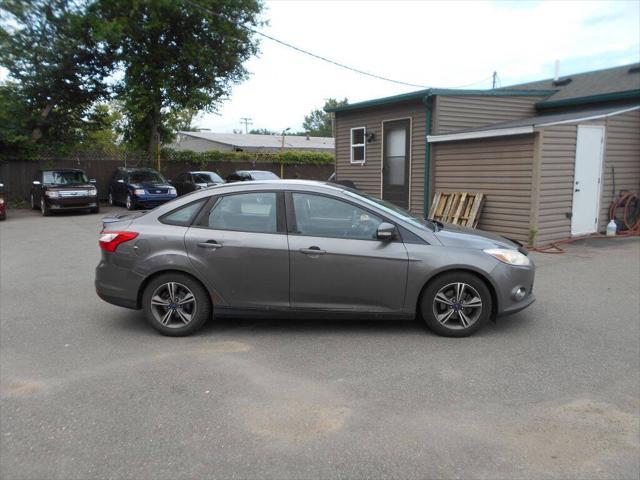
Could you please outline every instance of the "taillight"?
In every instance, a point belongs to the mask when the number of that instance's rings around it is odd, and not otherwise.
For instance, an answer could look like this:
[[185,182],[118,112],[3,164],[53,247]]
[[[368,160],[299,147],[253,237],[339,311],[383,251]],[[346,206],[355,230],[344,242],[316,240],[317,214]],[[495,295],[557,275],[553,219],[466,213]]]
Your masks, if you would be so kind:
[[99,240],[99,245],[102,250],[109,252],[113,252],[117,249],[118,245],[131,240],[137,237],[138,233],[134,232],[124,231],[111,231],[105,230],[101,232]]

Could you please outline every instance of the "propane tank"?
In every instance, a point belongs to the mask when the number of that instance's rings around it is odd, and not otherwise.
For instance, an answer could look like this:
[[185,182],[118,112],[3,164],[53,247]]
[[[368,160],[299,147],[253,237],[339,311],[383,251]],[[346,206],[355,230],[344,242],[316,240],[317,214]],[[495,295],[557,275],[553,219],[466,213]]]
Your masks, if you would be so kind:
[[616,234],[617,229],[617,225],[614,219],[611,219],[609,223],[607,224],[606,233],[607,236],[615,236]]

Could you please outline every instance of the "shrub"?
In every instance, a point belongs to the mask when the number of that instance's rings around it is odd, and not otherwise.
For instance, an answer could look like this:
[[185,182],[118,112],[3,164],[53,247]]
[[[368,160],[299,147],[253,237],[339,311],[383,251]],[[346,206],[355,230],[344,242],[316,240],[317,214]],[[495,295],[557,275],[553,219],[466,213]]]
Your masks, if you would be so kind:
[[281,152],[232,152],[210,151],[205,152],[183,151],[178,151],[166,148],[162,150],[161,155],[164,160],[174,162],[182,162],[192,164],[206,164],[212,162],[241,162],[264,163],[292,165],[329,165],[334,163],[334,158],[332,154],[321,152],[289,151]]

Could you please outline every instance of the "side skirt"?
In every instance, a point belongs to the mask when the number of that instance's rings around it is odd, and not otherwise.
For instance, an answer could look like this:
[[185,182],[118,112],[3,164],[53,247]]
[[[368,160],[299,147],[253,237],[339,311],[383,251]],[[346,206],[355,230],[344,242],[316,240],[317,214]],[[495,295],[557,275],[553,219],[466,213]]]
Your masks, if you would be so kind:
[[236,308],[221,306],[214,306],[214,316],[236,318],[282,318],[327,319],[384,319],[413,320],[416,315],[400,312],[364,312],[344,311],[305,309],[282,309]]

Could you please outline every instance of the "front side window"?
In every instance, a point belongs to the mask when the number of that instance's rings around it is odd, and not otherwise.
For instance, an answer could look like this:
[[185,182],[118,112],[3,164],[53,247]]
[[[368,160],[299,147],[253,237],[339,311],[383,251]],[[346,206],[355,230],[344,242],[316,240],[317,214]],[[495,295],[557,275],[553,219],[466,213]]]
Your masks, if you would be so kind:
[[213,172],[198,172],[193,174],[194,183],[223,183],[222,177]]
[[276,192],[257,192],[224,196],[217,202],[209,214],[206,226],[212,229],[264,233],[277,233],[277,221]]
[[358,163],[362,164],[365,163],[365,156],[366,145],[365,147],[366,127],[360,127],[356,128],[351,128],[351,163]]
[[43,177],[44,183],[48,184],[59,185],[63,185],[84,184],[88,183],[88,179],[84,173],[79,171],[47,171],[43,173]]
[[367,240],[376,239],[377,230],[383,219],[369,212],[350,203],[328,197],[318,195],[298,193],[292,193],[296,221],[297,233],[303,235],[325,237],[334,237]]

